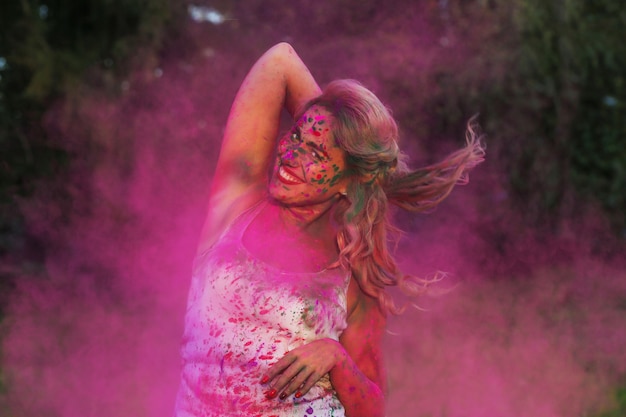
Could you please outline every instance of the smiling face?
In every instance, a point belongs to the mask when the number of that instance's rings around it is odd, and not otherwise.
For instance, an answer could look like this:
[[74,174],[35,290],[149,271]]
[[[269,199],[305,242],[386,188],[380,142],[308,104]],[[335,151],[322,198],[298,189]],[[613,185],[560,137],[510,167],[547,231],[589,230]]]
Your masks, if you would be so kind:
[[290,132],[279,140],[276,161],[269,184],[269,192],[272,197],[283,204],[301,206],[317,204],[330,201],[339,197],[341,192],[345,192],[348,180],[346,174],[345,152],[336,145],[332,132],[333,115],[324,108],[319,106],[311,106],[296,123]]

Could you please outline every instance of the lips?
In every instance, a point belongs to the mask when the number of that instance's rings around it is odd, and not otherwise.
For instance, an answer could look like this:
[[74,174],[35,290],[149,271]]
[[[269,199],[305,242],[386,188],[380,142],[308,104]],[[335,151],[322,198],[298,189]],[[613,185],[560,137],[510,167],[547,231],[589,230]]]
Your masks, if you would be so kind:
[[280,165],[277,172],[277,176],[280,181],[284,183],[289,185],[293,185],[305,183],[305,181],[299,177],[292,171],[282,165]]

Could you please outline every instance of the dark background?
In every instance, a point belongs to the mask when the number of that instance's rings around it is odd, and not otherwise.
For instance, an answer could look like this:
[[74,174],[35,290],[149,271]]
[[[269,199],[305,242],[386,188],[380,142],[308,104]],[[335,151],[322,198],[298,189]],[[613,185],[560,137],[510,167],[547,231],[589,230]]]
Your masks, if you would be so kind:
[[431,163],[462,144],[465,122],[476,113],[486,135],[487,159],[438,211],[428,216],[395,215],[406,235],[398,255],[409,274],[428,275],[441,268],[451,273],[448,286],[417,302],[431,313],[412,312],[391,320],[388,344],[390,416],[553,416],[620,416],[626,414],[626,322],[626,110],[626,9],[614,0],[494,0],[282,1],[64,0],[51,1],[13,0],[0,4],[0,332],[2,363],[0,370],[0,416],[169,415],[177,382],[176,355],[195,240],[203,219],[207,191],[230,103],[249,66],[273,43],[291,42],[322,85],[335,78],[357,78],[391,107],[401,127],[403,144],[414,166]]

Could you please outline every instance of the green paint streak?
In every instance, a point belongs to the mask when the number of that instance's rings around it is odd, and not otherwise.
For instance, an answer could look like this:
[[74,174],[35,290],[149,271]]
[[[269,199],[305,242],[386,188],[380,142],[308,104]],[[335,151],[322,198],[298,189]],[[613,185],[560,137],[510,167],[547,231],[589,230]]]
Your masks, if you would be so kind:
[[351,209],[347,215],[347,220],[352,221],[356,215],[360,213],[363,209],[364,205],[364,199],[365,201],[363,190],[359,187],[355,191],[353,198],[354,200]]
[[335,176],[331,178],[330,183],[331,186],[335,185],[342,176],[341,174],[336,174]]

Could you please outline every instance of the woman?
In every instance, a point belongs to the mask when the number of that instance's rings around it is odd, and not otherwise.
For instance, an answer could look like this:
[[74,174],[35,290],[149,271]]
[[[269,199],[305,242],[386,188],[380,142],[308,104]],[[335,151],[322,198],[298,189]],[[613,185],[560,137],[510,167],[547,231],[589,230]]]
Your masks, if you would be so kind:
[[[415,211],[432,208],[445,198],[455,184],[464,179],[465,172],[482,160],[483,149],[470,128],[467,146],[439,164],[414,172],[408,171],[397,146],[397,127],[387,108],[369,91],[354,81],[335,81],[322,91],[290,45],[281,43],[268,50],[254,65],[239,90],[230,113],[211,190],[208,216],[202,234],[190,291],[182,352],[183,360],[182,380],[176,407],[176,416],[344,416],[353,417],[384,416],[385,379],[380,348],[387,312],[399,312],[383,288],[396,284],[410,294],[420,293],[424,283],[402,277],[387,248],[387,202]],[[284,106],[296,120],[293,128],[276,143],[280,113]]]

